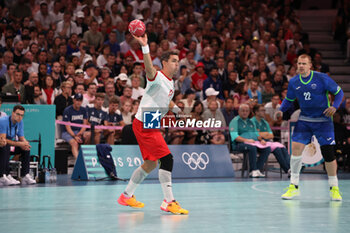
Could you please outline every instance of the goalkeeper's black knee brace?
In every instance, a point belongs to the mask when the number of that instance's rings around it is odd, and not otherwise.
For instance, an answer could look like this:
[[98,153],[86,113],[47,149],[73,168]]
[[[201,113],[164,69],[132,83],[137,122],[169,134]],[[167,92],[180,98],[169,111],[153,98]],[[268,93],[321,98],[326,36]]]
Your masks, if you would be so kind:
[[326,162],[331,162],[335,160],[336,159],[335,154],[335,146],[333,145],[324,145],[322,146],[321,147],[321,152],[323,157]]
[[160,169],[166,170],[167,171],[172,172],[173,166],[173,157],[171,153],[159,159],[160,161]]

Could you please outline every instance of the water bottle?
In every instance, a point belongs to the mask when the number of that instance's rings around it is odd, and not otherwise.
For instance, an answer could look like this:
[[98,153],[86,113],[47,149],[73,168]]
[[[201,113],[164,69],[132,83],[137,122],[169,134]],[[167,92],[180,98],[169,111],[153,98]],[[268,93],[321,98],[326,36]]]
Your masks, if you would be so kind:
[[50,181],[50,173],[48,169],[45,169],[45,183],[49,183]]
[[52,168],[52,174],[51,174],[53,178],[52,182],[53,180],[53,183],[56,183],[57,179],[57,173],[56,168]]

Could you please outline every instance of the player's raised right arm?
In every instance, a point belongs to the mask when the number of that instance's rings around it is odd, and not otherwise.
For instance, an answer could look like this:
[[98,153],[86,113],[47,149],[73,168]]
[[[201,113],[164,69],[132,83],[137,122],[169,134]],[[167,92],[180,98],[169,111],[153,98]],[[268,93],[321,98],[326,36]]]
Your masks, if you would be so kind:
[[132,36],[139,42],[142,47],[143,57],[145,67],[146,75],[149,80],[153,80],[154,79],[156,74],[156,70],[153,66],[152,61],[150,54],[148,44],[148,40],[146,32],[142,37]]

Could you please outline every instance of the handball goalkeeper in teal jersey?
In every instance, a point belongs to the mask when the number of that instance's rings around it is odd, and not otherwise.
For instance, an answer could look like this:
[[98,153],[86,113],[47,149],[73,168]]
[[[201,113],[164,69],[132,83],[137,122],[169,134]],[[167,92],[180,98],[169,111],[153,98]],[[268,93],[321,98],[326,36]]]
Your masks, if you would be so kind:
[[[340,105],[344,94],[341,88],[326,74],[310,70],[312,66],[310,55],[303,54],[298,57],[297,64],[299,74],[292,78],[289,83],[287,94],[281,105],[280,109],[283,113],[292,106],[294,101],[298,101],[301,110],[300,115],[293,132],[292,139],[292,152],[290,165],[291,169],[291,182],[286,192],[282,195],[282,199],[292,199],[300,195],[299,186],[299,175],[302,165],[302,153],[306,145],[310,143],[313,135],[316,137],[321,147],[321,152],[324,159],[330,187],[330,196],[332,201],[341,201],[342,197],[339,191],[337,175],[337,165],[335,155],[335,138],[332,117],[336,110]],[[336,96],[331,106],[328,95],[330,93]]]

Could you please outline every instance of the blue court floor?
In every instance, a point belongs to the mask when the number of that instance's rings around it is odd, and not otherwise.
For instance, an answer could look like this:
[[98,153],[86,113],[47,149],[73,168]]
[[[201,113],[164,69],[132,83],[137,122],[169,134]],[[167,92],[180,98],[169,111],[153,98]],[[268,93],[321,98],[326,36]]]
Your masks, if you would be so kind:
[[0,233],[32,233],[41,232],[45,233],[98,232],[104,233],[111,232],[164,232],[168,233],[207,232],[213,233],[226,232],[318,232],[349,232],[350,226],[350,180],[340,180],[340,187],[343,194],[343,202],[330,202],[328,185],[324,175],[316,175],[317,179],[307,179],[307,175],[303,175],[304,179],[300,182],[301,196],[298,200],[286,201],[281,200],[280,196],[283,190],[289,183],[287,179],[282,180],[246,179],[239,180],[228,179],[205,181],[175,180],[173,187],[175,196],[181,205],[190,211],[189,216],[176,216],[163,212],[159,209],[162,199],[161,186],[155,181],[147,181],[138,188],[135,194],[138,200],[145,202],[146,206],[142,209],[132,209],[128,207],[117,205],[117,198],[127,184],[123,182],[84,182],[77,185],[47,185],[24,187],[14,187],[0,188]]

